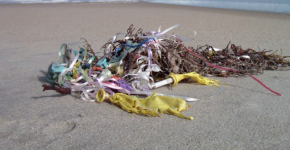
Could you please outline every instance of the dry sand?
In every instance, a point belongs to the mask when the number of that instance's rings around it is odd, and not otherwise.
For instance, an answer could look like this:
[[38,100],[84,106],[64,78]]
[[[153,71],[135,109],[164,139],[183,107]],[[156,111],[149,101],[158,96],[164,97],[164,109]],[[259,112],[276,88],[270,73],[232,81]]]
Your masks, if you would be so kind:
[[42,92],[41,84],[45,82],[44,76],[50,63],[57,60],[57,53],[61,44],[65,42],[76,48],[83,43],[78,40],[85,36],[96,50],[117,32],[125,32],[130,24],[134,24],[136,28],[142,27],[144,31],[155,30],[161,25],[164,29],[176,24],[181,24],[174,32],[182,37],[193,38],[193,31],[197,31],[197,38],[185,44],[194,46],[208,44],[222,48],[230,41],[245,48],[264,49],[283,49],[283,55],[290,55],[290,15],[269,13],[240,11],[142,3],[114,3],[110,4],[94,3],[72,3],[70,4],[24,4],[0,5],[0,95],[0,149],[290,149],[290,96],[289,92],[290,86],[289,71],[267,71],[257,77],[272,89],[281,93],[281,97],[273,95],[249,77],[233,78],[216,78],[221,81],[233,85],[224,88],[203,86],[192,84],[180,84],[171,90],[165,87],[155,90],[160,92],[194,97],[199,98],[200,102],[190,103],[192,107],[183,113],[195,117],[195,121],[190,121],[162,113],[162,118],[141,116],[128,113],[119,108],[108,103],[85,103],[78,99],[71,96],[62,96],[52,91]]

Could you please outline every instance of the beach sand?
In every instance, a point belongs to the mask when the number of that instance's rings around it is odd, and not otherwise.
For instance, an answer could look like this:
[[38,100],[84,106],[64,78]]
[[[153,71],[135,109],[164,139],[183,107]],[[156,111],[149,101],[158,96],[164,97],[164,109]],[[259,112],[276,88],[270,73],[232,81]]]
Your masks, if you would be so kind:
[[185,38],[193,39],[193,32],[197,31],[197,36],[191,41],[186,42],[187,47],[208,44],[218,48],[224,48],[230,41],[245,48],[278,50],[283,49],[283,55],[290,55],[290,15],[283,14],[191,7],[160,4],[140,3],[70,3],[68,4],[0,4],[0,11],[0,80],[0,141],[1,149],[164,149],[290,149],[290,100],[290,88],[289,71],[265,71],[264,74],[255,76],[275,91],[280,92],[283,96],[275,96],[249,77],[214,78],[221,82],[231,84],[225,87],[214,87],[182,83],[170,90],[166,87],[154,90],[159,92],[194,97],[201,101],[190,103],[191,107],[183,113],[194,118],[194,122],[163,113],[161,118],[157,117],[148,117],[128,113],[117,107],[108,103],[87,103],[70,95],[63,96],[53,91],[42,92],[41,84],[46,82],[44,76],[50,63],[57,61],[59,48],[63,42],[76,49],[83,44],[80,38],[86,38],[96,52],[101,46],[117,33],[126,31],[130,24],[134,24],[137,29],[141,27],[144,31],[157,30],[160,25],[165,29],[176,24],[180,25],[173,33]]

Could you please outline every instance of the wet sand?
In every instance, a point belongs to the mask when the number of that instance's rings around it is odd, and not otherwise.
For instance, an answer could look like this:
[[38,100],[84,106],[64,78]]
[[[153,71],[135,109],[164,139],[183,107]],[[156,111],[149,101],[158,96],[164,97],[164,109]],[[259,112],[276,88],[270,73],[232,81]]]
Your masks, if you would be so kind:
[[74,48],[82,45],[80,38],[86,38],[96,51],[116,33],[126,31],[130,24],[134,24],[137,30],[140,26],[144,31],[157,30],[160,25],[165,29],[176,24],[181,25],[173,32],[185,38],[193,38],[193,32],[197,31],[197,35],[194,40],[184,44],[193,46],[209,44],[219,48],[224,48],[230,41],[245,48],[283,50],[283,55],[290,55],[290,15],[282,14],[228,10],[159,4],[141,3],[73,3],[69,4],[21,4],[0,5],[0,80],[0,141],[1,149],[290,149],[290,109],[289,92],[290,86],[289,71],[265,71],[264,74],[255,76],[275,91],[280,92],[282,96],[273,95],[249,77],[231,78],[213,78],[232,85],[221,88],[182,83],[170,90],[166,87],[154,90],[158,92],[194,97],[201,101],[190,103],[191,107],[183,113],[194,117],[194,121],[185,120],[171,115],[162,114],[162,118],[141,116],[128,113],[117,107],[108,103],[86,103],[81,100],[69,95],[63,96],[52,91],[42,92],[41,84],[45,82],[44,76],[50,63],[58,60],[57,52],[62,43],[67,43]]

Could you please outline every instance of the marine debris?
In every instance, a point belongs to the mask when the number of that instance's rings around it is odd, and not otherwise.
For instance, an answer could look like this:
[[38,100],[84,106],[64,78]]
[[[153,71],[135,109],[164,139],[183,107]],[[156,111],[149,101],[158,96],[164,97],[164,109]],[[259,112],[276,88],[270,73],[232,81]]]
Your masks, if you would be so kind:
[[[160,94],[149,92],[152,89],[167,85],[175,86],[180,81],[190,82],[194,81],[202,85],[219,86],[219,82],[203,76],[235,77],[249,75],[270,91],[278,95],[282,95],[269,88],[252,75],[262,74],[266,70],[289,70],[290,61],[285,58],[289,56],[278,55],[276,51],[272,52],[267,50],[257,51],[250,48],[244,49],[240,46],[229,43],[224,49],[218,49],[209,45],[199,46],[196,48],[186,46],[181,38],[173,34],[168,34],[168,32],[179,26],[177,25],[173,26],[165,30],[143,32],[141,28],[136,31],[133,25],[130,25],[126,34],[118,33],[101,47],[102,57],[96,54],[86,39],[82,38],[84,45],[80,47],[79,51],[69,48],[67,44],[62,45],[59,52],[59,60],[50,65],[46,76],[47,80],[54,84],[51,86],[43,84],[44,90],[55,90],[63,94],[80,93],[81,100],[90,101],[94,101],[101,102],[106,99],[119,106],[126,111],[151,116],[159,116],[158,112],[172,114],[182,118],[193,119],[192,117],[185,117],[179,112],[184,110],[189,106],[185,101],[195,101],[198,99],[187,97]],[[149,97],[142,99],[132,95],[145,95]],[[120,35],[124,37],[119,39]]]

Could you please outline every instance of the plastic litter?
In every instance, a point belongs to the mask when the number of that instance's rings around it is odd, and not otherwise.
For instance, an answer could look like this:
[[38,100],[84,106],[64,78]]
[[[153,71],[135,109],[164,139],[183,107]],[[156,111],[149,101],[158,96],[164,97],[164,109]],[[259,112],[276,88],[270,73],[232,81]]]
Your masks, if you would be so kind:
[[186,110],[189,105],[183,100],[179,98],[173,97],[169,97],[160,95],[156,95],[156,93],[154,93],[144,99],[139,98],[135,96],[131,96],[121,93],[116,93],[111,96],[108,96],[103,89],[100,89],[97,94],[96,97],[96,101],[100,103],[107,99],[114,104],[119,106],[124,110],[128,112],[150,116],[160,116],[158,112],[163,113],[170,114],[186,119],[193,120],[193,117],[184,116],[179,112]]
[[[289,70],[290,62],[285,56],[278,55],[276,50],[270,54],[267,50],[257,51],[250,48],[246,49],[230,43],[223,49],[215,48],[209,45],[194,47],[186,47],[180,36],[166,33],[179,26],[175,25],[163,31],[160,26],[158,31],[151,31],[145,32],[140,28],[134,34],[135,28],[131,24],[126,33],[118,33],[100,48],[104,55],[96,55],[90,44],[83,37],[84,44],[78,51],[72,49],[66,44],[62,44],[58,53],[58,61],[51,64],[48,68],[48,72],[46,78],[53,85],[43,85],[44,90],[54,90],[63,94],[79,93],[81,99],[85,101],[94,102],[101,102],[106,99],[119,106],[126,111],[151,116],[160,116],[158,112],[172,114],[179,117],[192,120],[194,118],[183,115],[179,112],[184,110],[189,106],[185,101],[197,101],[197,99],[188,97],[149,92],[149,90],[161,87],[167,85],[176,86],[181,80],[190,82],[194,81],[200,85],[219,86],[219,82],[201,75],[227,77],[248,75],[267,89],[278,95],[282,94],[273,91],[252,75],[261,74],[265,70]],[[149,97],[143,99],[130,95],[145,95]]]

